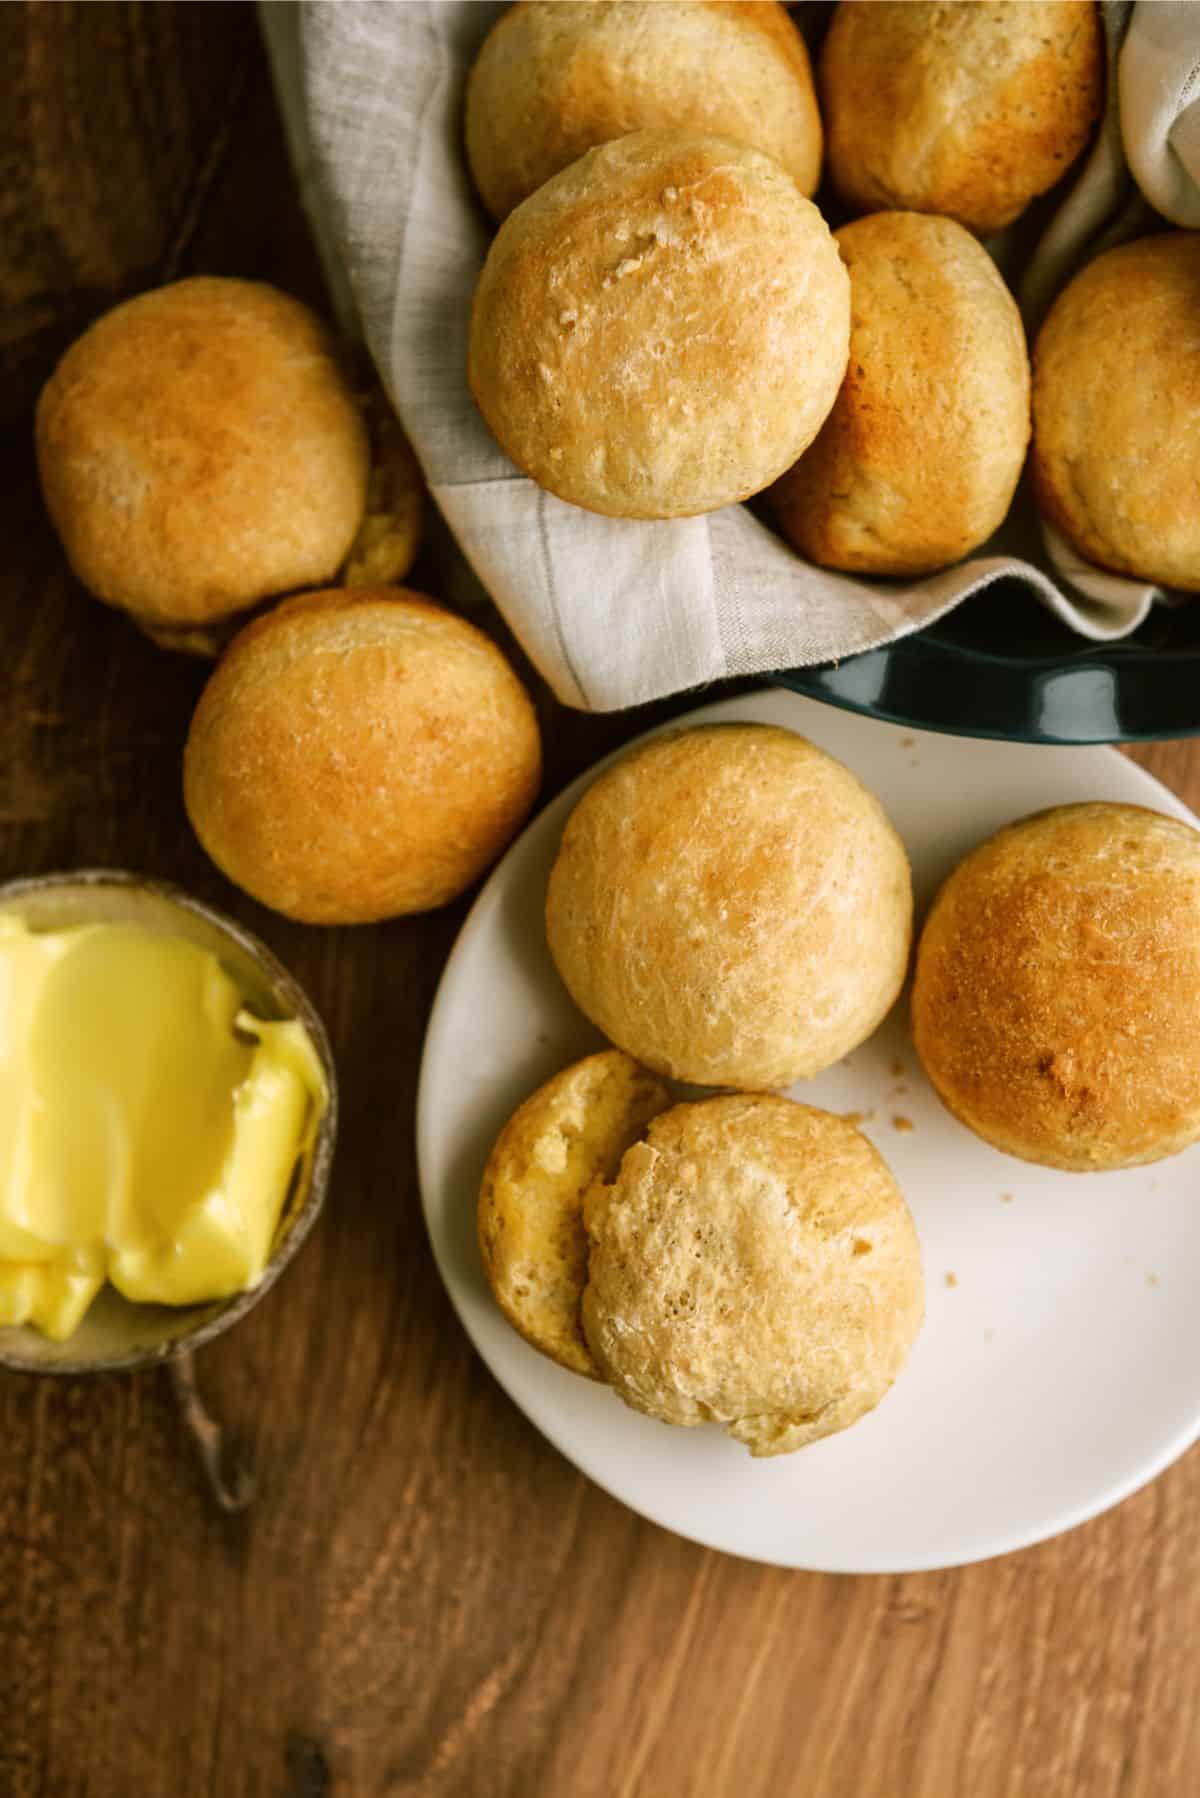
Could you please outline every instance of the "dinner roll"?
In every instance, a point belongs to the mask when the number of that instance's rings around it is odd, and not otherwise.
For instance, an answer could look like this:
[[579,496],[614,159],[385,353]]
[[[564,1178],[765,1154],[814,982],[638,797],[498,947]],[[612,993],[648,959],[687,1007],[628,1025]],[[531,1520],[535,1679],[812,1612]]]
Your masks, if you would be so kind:
[[1037,338],[1034,360],[1034,484],[1041,510],[1090,563],[1187,592],[1200,589],[1200,234],[1180,231],[1140,240],[1101,255],[1072,280],[1056,301]]
[[594,146],[649,127],[673,127],[744,142],[776,157],[807,196],[818,186],[822,143],[820,121],[805,42],[781,5],[750,0],[732,5],[711,0],[593,0],[580,4],[525,0],[507,10],[489,32],[473,68],[466,93],[466,145],[472,172],[487,209],[500,220],[549,179]]
[[539,730],[528,694],[496,646],[472,625],[404,588],[329,590],[292,599],[245,627],[229,646],[200,697],[183,758],[187,814],[204,848],[230,879],[263,903],[293,918],[312,923],[358,923],[428,909],[456,897],[496,858],[528,813],[540,780]]
[[649,1120],[673,1102],[665,1085],[618,1050],[609,1050],[589,1057],[561,1071],[523,1103],[504,1128],[488,1160],[479,1194],[477,1218],[481,1257],[488,1280],[504,1316],[531,1345],[567,1369],[594,1378],[600,1377],[581,1330],[580,1303],[587,1276],[587,1242],[583,1218],[583,1194],[597,1180],[612,1181],[626,1149],[642,1135]]
[[271,287],[241,280],[196,277],[141,295],[103,316],[67,351],[40,397],[36,432],[39,473],[48,510],[77,577],[100,599],[160,625],[190,625],[221,619],[267,597],[332,579],[346,557],[364,514],[369,449],[363,419],[321,323],[304,305]]
[[773,1095],[732,1095],[674,1107],[651,1122],[645,1142],[629,1147],[611,1184],[594,1186],[584,1199],[589,1252],[582,1311],[584,1334],[600,1372],[628,1405],[665,1422],[686,1426],[719,1421],[757,1457],[789,1452],[848,1427],[880,1403],[908,1358],[924,1317],[924,1288],[918,1240],[909,1210],[883,1159],[862,1134],[844,1119]]
[[728,140],[645,130],[594,149],[545,184],[510,215],[492,245],[477,288],[470,329],[469,381],[480,410],[502,447],[520,468],[558,496],[596,512],[627,517],[670,517],[704,512],[747,497],[770,483],[807,447],[832,405],[845,368],[849,323],[848,279],[822,216],[773,158]]
[[863,4],[840,1],[825,40],[821,60],[821,87],[832,181],[847,204],[861,211],[900,207],[948,215],[980,234],[992,233],[1013,221],[1033,198],[1054,185],[1084,148],[1103,101],[1103,33],[1094,0],[904,0]]
[[364,399],[363,410],[370,437],[371,463],[364,516],[340,576],[343,586],[374,586],[400,583],[411,568],[421,545],[426,509],[426,489],[419,464],[384,392],[374,388]]
[[977,848],[956,868],[940,890],[920,938],[912,1005],[914,1040],[923,1065],[943,1102],[967,1126],[1002,1151],[1050,1166],[1079,1171],[1119,1168],[1172,1155],[1200,1137],[1200,833],[1180,821],[1138,807],[1100,802],[1060,807],[1014,823]]
[[911,877],[904,848],[876,799],[839,763],[791,731],[754,723],[697,727],[653,738],[601,774],[572,811],[550,876],[546,916],[549,950],[578,1007],[614,1042],[655,1071],[696,1084],[754,1089],[780,1087],[828,1067],[868,1037],[894,1002],[905,976],[911,933]]
[[885,575],[921,575],[956,561],[989,537],[1005,516],[1022,468],[1029,431],[1029,369],[1021,316],[993,262],[974,237],[952,220],[910,212],[883,212],[845,226],[835,234],[851,283],[851,339],[847,373],[834,407],[813,444],[771,491],[775,513],[783,533],[810,560],[837,569]]

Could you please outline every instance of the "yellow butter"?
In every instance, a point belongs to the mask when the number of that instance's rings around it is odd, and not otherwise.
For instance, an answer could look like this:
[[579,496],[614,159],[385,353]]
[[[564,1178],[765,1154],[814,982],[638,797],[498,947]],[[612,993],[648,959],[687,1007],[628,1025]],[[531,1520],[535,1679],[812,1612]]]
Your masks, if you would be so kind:
[[73,1334],[105,1280],[104,1257],[100,1252],[84,1252],[72,1257],[23,1263],[0,1261],[0,1326],[31,1324],[55,1340],[64,1340]]
[[256,1285],[266,1268],[294,1168],[308,1147],[327,1096],[322,1071],[309,1037],[298,1021],[264,1022],[246,1011],[241,993],[215,956],[184,940],[118,922],[33,934],[17,919],[0,916],[0,1324],[29,1323],[58,1340],[70,1335],[105,1278],[131,1300],[178,1305],[219,1299]]

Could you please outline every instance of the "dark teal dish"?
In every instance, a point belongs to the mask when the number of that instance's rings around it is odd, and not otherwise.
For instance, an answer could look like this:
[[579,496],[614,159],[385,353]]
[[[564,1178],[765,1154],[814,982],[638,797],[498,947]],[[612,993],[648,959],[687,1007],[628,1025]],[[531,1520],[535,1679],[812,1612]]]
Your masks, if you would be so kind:
[[1110,743],[1200,735],[1200,599],[1174,607],[1156,606],[1147,622],[1128,638],[1112,644],[1094,644],[1078,637],[1018,585],[1004,581],[972,597],[939,622],[890,645],[836,663],[781,672],[773,678],[781,685],[847,709],[902,725],[965,736],[1051,744]]

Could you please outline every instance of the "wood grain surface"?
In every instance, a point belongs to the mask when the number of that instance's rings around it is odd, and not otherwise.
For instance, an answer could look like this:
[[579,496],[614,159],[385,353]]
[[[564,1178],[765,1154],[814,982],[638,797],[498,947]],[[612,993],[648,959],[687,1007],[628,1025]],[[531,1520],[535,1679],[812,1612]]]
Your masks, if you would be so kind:
[[[1035,1550],[944,1575],[851,1579],[780,1572],[702,1551],[641,1521],[579,1477],[508,1403],[467,1344],[437,1279],[421,1222],[414,1164],[413,1107],[423,1027],[441,966],[465,908],[367,930],[322,932],[291,925],[240,897],[204,860],[182,814],[178,756],[204,668],[157,651],[73,583],[43,517],[22,432],[0,469],[5,564],[0,619],[0,877],[101,862],[168,875],[247,921],[295,970],[327,1017],[341,1070],[345,1114],[332,1198],[317,1233],[279,1288],[198,1362],[201,1387],[260,1476],[257,1504],[232,1519],[211,1506],[161,1375],[62,1381],[0,1374],[0,1798],[324,1798],[689,1798],[1191,1798],[1200,1788],[1200,1462],[1194,1454],[1107,1517]],[[259,69],[238,125],[238,152],[196,230],[187,266],[273,275],[302,293],[317,286]],[[589,721],[546,705],[550,791],[664,710]],[[1137,759],[1200,807],[1200,747],[1181,742],[1137,751]]]
[[77,0],[9,0],[0,7],[0,57],[4,102],[0,113],[0,420],[8,424],[26,408],[65,344],[97,314],[140,287],[169,278],[185,254],[259,61],[252,7],[197,0],[192,4],[140,4],[133,0],[81,5]]

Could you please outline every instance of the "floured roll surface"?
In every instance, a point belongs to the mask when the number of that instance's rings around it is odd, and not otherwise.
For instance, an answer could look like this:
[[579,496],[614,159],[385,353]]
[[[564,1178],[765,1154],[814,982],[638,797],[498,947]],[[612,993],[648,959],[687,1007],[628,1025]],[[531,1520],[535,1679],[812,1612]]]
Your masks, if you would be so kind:
[[953,220],[912,212],[879,212],[844,227],[835,235],[851,279],[851,348],[847,373],[834,407],[813,444],[771,491],[779,528],[806,557],[826,567],[885,575],[918,575],[947,566],[976,549],[1003,522],[1019,478],[1030,433],[1030,376],[1024,329],[1015,303],[992,260],[974,237]]
[[1085,1172],[1135,1165],[1177,1153],[1200,1136],[1200,832],[1179,821],[1139,807],[1100,802],[1055,808],[1009,825],[967,856],[944,883],[925,923],[918,951],[912,1005],[914,1043],[932,1083],[948,1109],[977,1134],[1007,1153],[1053,1167]]
[[507,845],[533,804],[541,774],[540,732],[530,697],[497,646],[475,627],[422,596],[401,588],[352,588],[309,594],[287,601],[243,629],[226,650],[199,699],[184,753],[184,798],[189,817],[205,850],[230,879],[271,908],[308,923],[362,923],[440,906],[461,893]]
[[585,1202],[590,1264],[582,1318],[587,1341],[602,1375],[631,1407],[676,1426],[720,1422],[757,1457],[788,1452],[848,1427],[878,1404],[903,1368],[923,1321],[924,1289],[918,1240],[908,1207],[880,1155],[851,1123],[827,1113],[771,1095],[732,1095],[670,1109],[651,1123],[645,1141],[627,1150],[615,1181],[592,1188]]
[[1056,184],[1085,146],[1103,102],[1103,31],[1092,0],[841,0],[821,50],[821,95],[828,135],[829,168],[836,188],[850,206],[865,211],[899,207],[947,215],[984,236],[1012,222],[1034,197]]
[[1180,231],[1138,240],[1097,257],[1063,290],[1043,325],[1035,347],[1033,475],[1039,506],[1086,559],[1102,567],[1186,591],[1200,592],[1200,233]]
[[591,151],[538,190],[509,216],[492,245],[477,288],[471,321],[468,372],[472,393],[492,433],[516,465],[557,496],[598,513],[659,519],[705,512],[757,493],[790,466],[815,435],[832,405],[845,370],[849,328],[849,280],[824,220],[777,161],[732,140],[645,130]]
[[334,354],[333,340],[315,315],[297,300],[263,283],[196,276],[135,297],[102,317],[69,348],[42,393],[37,412],[37,460],[46,504],[76,575],[97,597],[158,626],[194,625],[224,618],[269,597],[333,579],[363,522],[368,477],[368,441],[360,408]]
[[783,1087],[836,1061],[871,1034],[897,997],[905,975],[911,935],[911,880],[906,852],[878,802],[848,769],[796,734],[776,727],[737,724],[701,727],[661,736],[633,751],[599,777],[574,808],[549,880],[546,921],[550,950],[572,998],[608,1037],[648,1067],[694,1084],[751,1088]]
[[554,175],[597,145],[645,128],[673,128],[714,134],[752,145],[778,159],[805,195],[815,191],[819,177],[823,136],[805,42],[782,5],[745,0],[589,0],[584,4],[524,0],[503,13],[485,41],[471,73],[466,104],[466,144],[472,172],[488,210],[500,220]]

